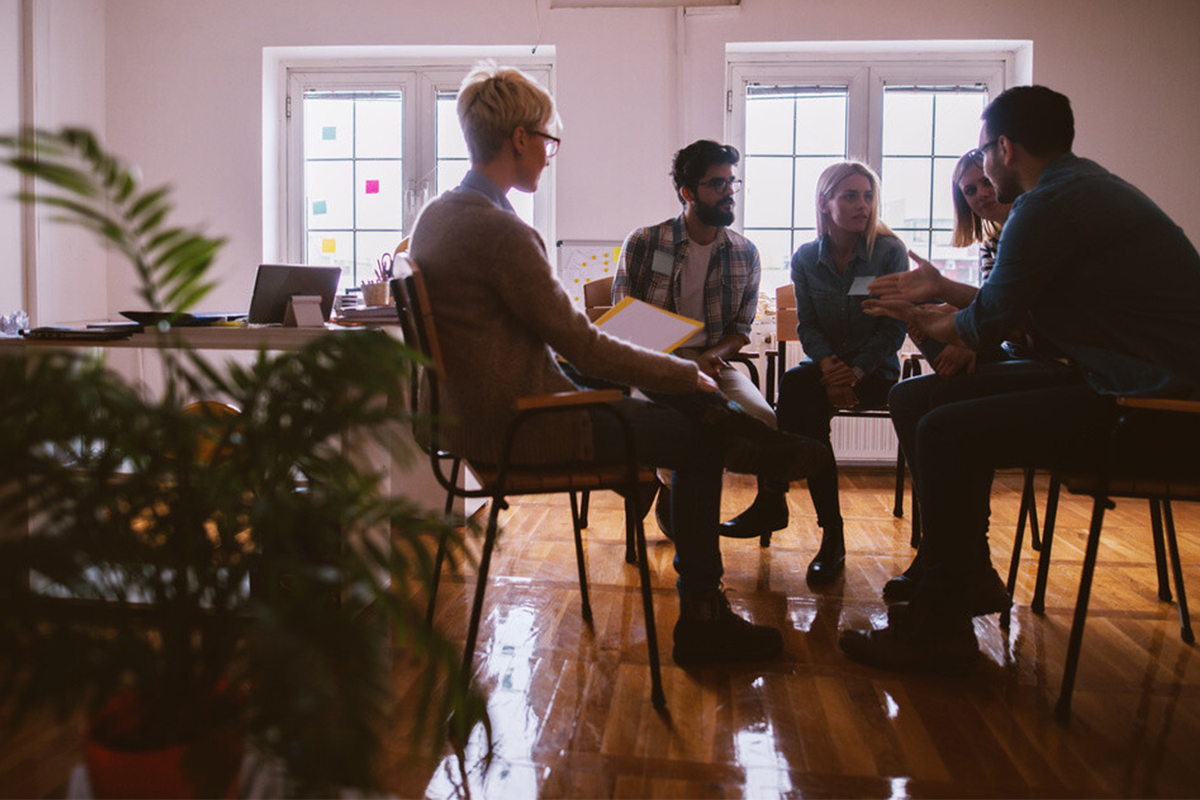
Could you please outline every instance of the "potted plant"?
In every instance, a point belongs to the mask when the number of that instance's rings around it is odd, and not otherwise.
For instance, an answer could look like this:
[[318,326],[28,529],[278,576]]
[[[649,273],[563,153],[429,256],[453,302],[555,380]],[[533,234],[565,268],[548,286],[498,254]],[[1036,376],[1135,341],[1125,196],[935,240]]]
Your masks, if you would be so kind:
[[[487,722],[483,699],[457,675],[458,653],[443,636],[424,627],[420,594],[431,574],[430,547],[445,525],[404,499],[384,494],[377,471],[355,457],[354,443],[375,442],[395,453],[395,433],[407,423],[404,402],[390,402],[416,354],[386,332],[356,331],[317,337],[298,351],[258,354],[250,365],[217,364],[182,343],[162,350],[165,389],[151,397],[87,350],[29,348],[26,358],[0,358],[0,513],[11,525],[28,515],[28,535],[0,542],[0,696],[14,720],[31,708],[88,709],[93,789],[109,792],[221,796],[236,790],[243,738],[266,763],[282,767],[288,793],[327,794],[339,787],[376,789],[373,768],[389,707],[388,637],[409,650],[427,681],[413,736],[443,736],[450,716],[460,737],[478,721]],[[154,311],[185,312],[211,288],[207,270],[224,240],[168,224],[169,189],[141,190],[137,173],[107,153],[87,130],[67,129],[0,139],[8,164],[39,180],[37,200],[96,233],[131,262],[143,301]],[[151,767],[128,767],[127,755],[161,749],[184,781],[173,789],[150,783]],[[217,397],[241,413],[185,413],[185,400]],[[95,774],[107,758],[135,782],[110,788]],[[462,535],[451,531],[450,542],[461,550]]]

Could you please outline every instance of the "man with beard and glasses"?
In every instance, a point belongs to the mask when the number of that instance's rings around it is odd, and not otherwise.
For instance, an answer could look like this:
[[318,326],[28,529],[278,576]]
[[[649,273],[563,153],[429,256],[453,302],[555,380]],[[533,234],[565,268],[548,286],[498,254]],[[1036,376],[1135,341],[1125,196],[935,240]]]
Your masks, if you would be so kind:
[[[727,360],[747,344],[756,313],[761,269],[757,247],[745,238],[727,227],[734,221],[734,195],[742,184],[733,172],[741,157],[734,147],[700,139],[679,151],[673,159],[672,179],[684,212],[676,218],[632,232],[624,243],[612,292],[614,305],[627,295],[704,323],[674,354],[695,361],[703,372],[717,381],[721,391],[749,414],[774,428],[776,416],[756,385]],[[758,538],[766,546],[772,533],[788,525],[787,484],[760,477],[757,497],[749,508],[721,526],[721,535],[742,538]],[[669,490],[663,489],[656,508],[659,525],[670,536],[671,523],[667,516]]]
[[[1104,463],[1117,410],[1114,394],[1200,399],[1200,256],[1179,226],[1143,193],[1094,162],[1073,154],[1074,119],[1068,98],[1043,86],[1024,86],[1003,92],[985,109],[976,159],[995,188],[998,202],[1014,204],[1001,235],[994,270],[979,290],[943,279],[931,265],[874,281],[865,312],[900,319],[934,339],[979,351],[996,346],[1020,326],[1029,328],[1036,356],[1056,368],[1040,377],[979,384],[974,393],[929,409],[917,422],[912,465],[922,514],[922,574],[909,603],[892,606],[885,629],[845,630],[839,644],[852,659],[888,669],[957,669],[970,666],[979,656],[971,617],[983,571],[991,568],[985,553],[993,472],[1000,467],[1093,468]],[[1200,424],[1137,420],[1123,438],[1122,461],[1170,471],[1185,465],[1195,469]],[[953,305],[917,305],[936,296]]]

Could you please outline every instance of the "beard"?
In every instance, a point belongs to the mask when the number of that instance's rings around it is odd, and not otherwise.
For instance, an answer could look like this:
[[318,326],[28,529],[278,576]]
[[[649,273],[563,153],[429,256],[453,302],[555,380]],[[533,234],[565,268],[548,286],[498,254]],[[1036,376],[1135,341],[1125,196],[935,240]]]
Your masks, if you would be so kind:
[[1018,178],[1015,172],[1007,171],[1000,167],[995,176],[987,175],[988,179],[992,182],[995,190],[995,199],[998,204],[1011,204],[1023,191]]
[[732,198],[713,204],[708,204],[697,200],[694,205],[697,218],[705,225],[716,227],[726,227],[734,222],[733,203]]

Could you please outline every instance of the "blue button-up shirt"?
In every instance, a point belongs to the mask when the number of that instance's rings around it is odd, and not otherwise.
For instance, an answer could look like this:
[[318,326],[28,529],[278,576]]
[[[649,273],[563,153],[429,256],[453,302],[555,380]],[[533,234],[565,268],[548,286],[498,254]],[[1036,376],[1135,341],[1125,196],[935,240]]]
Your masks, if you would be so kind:
[[1200,256],[1181,229],[1142,192],[1091,161],[1067,153],[1048,163],[1034,188],[1017,198],[1002,233],[995,267],[972,304],[955,316],[957,335],[973,350],[996,345],[1028,315],[1038,347],[1048,346],[1051,355],[1067,357],[1081,369],[1092,388],[1105,393],[1200,395]]
[[460,183],[453,191],[481,195],[499,209],[515,214],[515,209],[508,200],[506,192],[489,177],[473,168],[471,168]]
[[[751,327],[756,315],[761,269],[757,248],[747,239],[733,231],[722,227],[713,243],[704,284],[705,334],[707,347],[711,347],[726,335],[736,333],[750,341]],[[634,230],[623,245],[612,291],[614,305],[628,295],[673,312],[679,309],[681,290],[680,275],[687,262],[689,242],[683,215],[658,225]]]
[[828,235],[799,247],[791,260],[791,273],[796,295],[799,338],[806,357],[816,362],[836,354],[847,366],[858,367],[866,374],[894,380],[899,378],[898,350],[902,346],[906,333],[904,324],[892,318],[867,316],[861,309],[863,297],[851,297],[848,293],[855,277],[880,275],[906,271],[908,260],[905,245],[894,236],[878,236],[869,256],[866,250],[865,240],[861,239],[843,274],[839,274],[834,264]]

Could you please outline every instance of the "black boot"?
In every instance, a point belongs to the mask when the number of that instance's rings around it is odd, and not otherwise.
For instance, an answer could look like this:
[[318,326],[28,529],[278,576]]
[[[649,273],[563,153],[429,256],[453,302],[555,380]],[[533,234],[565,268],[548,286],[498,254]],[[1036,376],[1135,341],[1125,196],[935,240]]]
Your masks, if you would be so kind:
[[673,540],[673,531],[671,527],[671,515],[670,511],[671,495],[671,489],[669,485],[664,484],[660,487],[655,504],[655,516],[656,522],[664,535],[669,539]]
[[760,484],[759,491],[751,506],[734,518],[720,525],[720,535],[732,538],[759,538],[761,547],[769,546],[772,533],[788,526],[789,513],[785,495],[786,488],[767,487]]
[[674,629],[673,659],[677,664],[686,665],[764,660],[776,657],[782,652],[783,642],[781,633],[773,627],[755,625],[734,613],[722,591],[716,589],[711,595],[696,599],[680,599],[680,617]]
[[919,549],[917,554],[904,572],[886,582],[883,589],[883,598],[889,602],[908,602],[915,596],[916,590],[922,571],[921,551]]
[[824,531],[821,544],[818,552],[808,567],[806,578],[809,585],[821,585],[830,583],[842,574],[844,568],[845,556],[844,538],[842,530],[830,528]]

